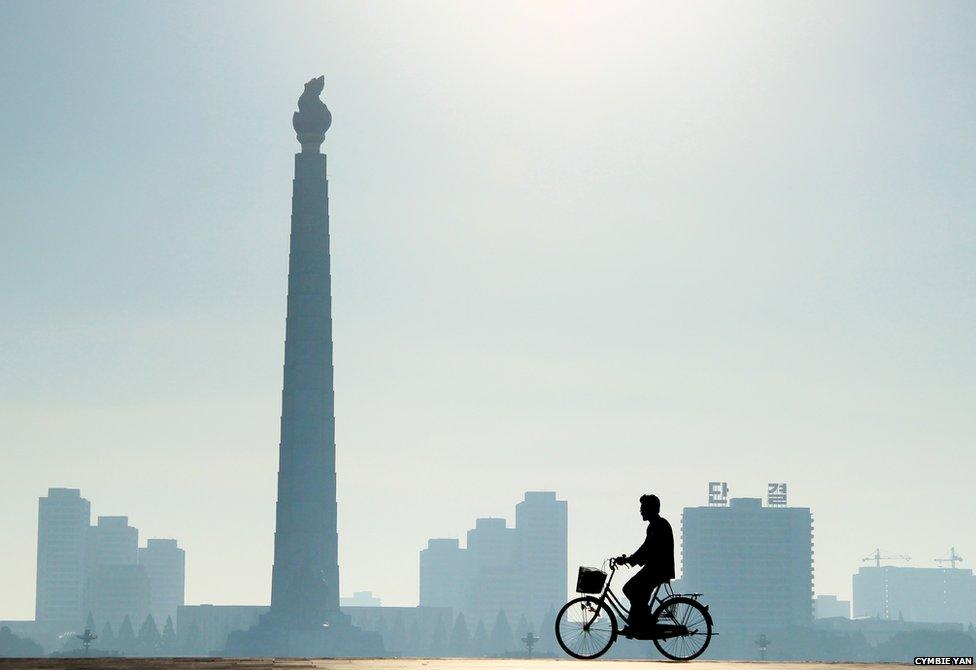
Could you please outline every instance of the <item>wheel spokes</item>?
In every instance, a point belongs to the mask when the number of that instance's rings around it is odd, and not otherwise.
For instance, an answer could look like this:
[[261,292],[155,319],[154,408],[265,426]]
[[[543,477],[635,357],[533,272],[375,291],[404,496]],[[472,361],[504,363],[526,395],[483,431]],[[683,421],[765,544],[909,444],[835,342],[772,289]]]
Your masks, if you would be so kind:
[[667,656],[678,659],[687,659],[697,657],[706,647],[710,638],[710,626],[706,612],[700,604],[687,599],[681,599],[675,602],[669,602],[660,609],[657,619],[657,623],[669,626],[673,626],[680,630],[675,634],[655,640],[655,645]]
[[569,606],[561,613],[557,629],[559,640],[565,650],[572,655],[587,658],[597,657],[606,651],[612,643],[613,635],[613,624],[607,611],[597,601],[587,601]]

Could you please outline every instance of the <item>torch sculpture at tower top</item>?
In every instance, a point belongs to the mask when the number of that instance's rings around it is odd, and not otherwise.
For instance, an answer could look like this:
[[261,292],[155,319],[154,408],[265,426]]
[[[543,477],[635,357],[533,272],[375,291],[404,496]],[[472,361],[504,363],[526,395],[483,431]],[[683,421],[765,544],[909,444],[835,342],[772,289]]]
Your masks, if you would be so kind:
[[339,593],[333,364],[329,222],[326,156],[319,151],[332,115],[318,96],[324,88],[324,76],[307,82],[292,121],[302,151],[296,155],[293,186],[285,342],[271,608],[255,628],[231,635],[227,648],[231,654],[295,656],[350,656],[375,655],[383,650],[378,635],[355,629],[339,611]]
[[325,133],[331,125],[331,114],[324,102],[320,100],[319,96],[324,88],[324,76],[320,76],[311,80],[305,84],[305,90],[298,100],[299,111],[293,113],[293,125],[298,140],[302,147],[303,153],[318,153],[320,146],[324,140]]

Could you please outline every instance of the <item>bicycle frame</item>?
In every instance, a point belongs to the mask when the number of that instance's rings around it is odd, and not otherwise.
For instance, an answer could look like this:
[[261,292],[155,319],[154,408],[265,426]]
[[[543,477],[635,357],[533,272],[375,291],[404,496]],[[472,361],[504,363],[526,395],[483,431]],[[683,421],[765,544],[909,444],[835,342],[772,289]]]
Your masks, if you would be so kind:
[[[701,593],[676,593],[669,580],[655,585],[648,598],[649,622],[632,628],[631,612],[613,590],[612,585],[617,568],[616,559],[611,557],[604,565],[604,571],[609,561],[609,573],[598,591],[589,591],[581,568],[580,577],[580,596],[567,602],[560,611],[555,624],[555,634],[560,646],[568,655],[580,659],[594,659],[605,654],[621,633],[620,624],[625,624],[627,628],[622,635],[631,640],[650,640],[662,655],[669,659],[678,661],[695,659],[705,651],[712,636],[716,634],[707,606],[698,601]],[[676,638],[688,638],[686,642],[674,647],[667,641]],[[587,636],[591,629],[594,634],[592,640]],[[597,623],[601,615],[605,618]]]
[[[629,611],[623,604],[610,587],[617,568],[615,563],[611,563],[610,568],[610,572],[602,591],[598,599],[601,603],[606,603],[613,612],[615,616],[622,620],[625,624],[629,624]],[[670,581],[656,586],[649,600],[648,606],[652,607],[656,604],[661,605],[665,600],[659,597],[662,587],[666,594],[666,598],[670,598],[675,595],[670,585]],[[588,625],[592,624],[599,613],[599,608],[594,614]]]

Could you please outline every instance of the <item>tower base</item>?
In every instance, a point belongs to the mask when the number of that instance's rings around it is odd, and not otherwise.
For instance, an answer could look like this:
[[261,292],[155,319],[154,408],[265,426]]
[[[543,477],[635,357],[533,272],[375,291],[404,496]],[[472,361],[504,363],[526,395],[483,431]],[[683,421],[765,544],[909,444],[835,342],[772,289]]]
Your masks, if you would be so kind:
[[380,633],[365,631],[345,621],[318,627],[289,627],[275,624],[264,618],[249,630],[234,631],[229,635],[223,656],[236,657],[316,657],[347,658],[382,657],[386,655]]

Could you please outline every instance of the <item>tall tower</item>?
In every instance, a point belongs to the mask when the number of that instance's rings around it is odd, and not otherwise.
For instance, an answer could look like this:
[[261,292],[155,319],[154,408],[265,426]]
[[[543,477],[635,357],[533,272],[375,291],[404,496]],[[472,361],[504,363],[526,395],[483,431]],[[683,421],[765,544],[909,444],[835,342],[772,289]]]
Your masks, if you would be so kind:
[[224,652],[228,656],[375,657],[385,653],[379,633],[357,629],[339,609],[339,585],[335,460],[335,435],[329,225],[326,156],[319,152],[332,116],[319,96],[324,87],[324,76],[307,82],[292,122],[302,149],[295,157],[291,225],[284,371],[271,609],[253,628],[230,633]]
[[326,156],[319,151],[332,115],[318,96],[324,88],[324,76],[308,81],[298,103],[299,111],[293,115],[293,125],[302,149],[295,157],[292,206],[277,506],[270,618],[276,625],[291,628],[319,627],[336,622],[339,611],[339,588],[335,457],[335,437],[329,224]]

